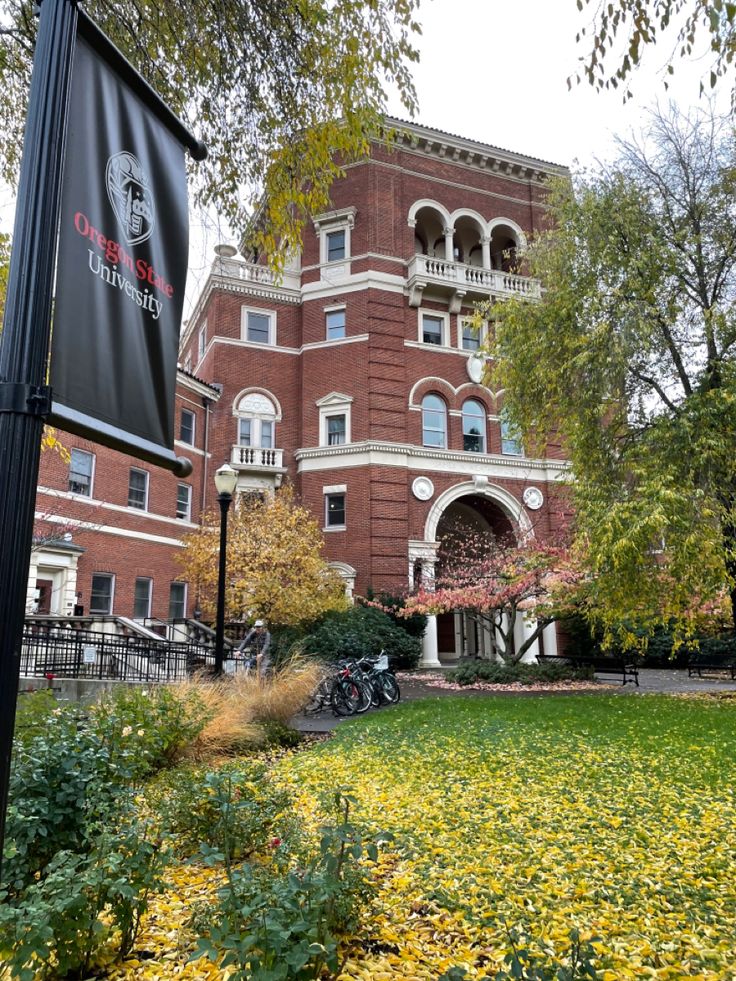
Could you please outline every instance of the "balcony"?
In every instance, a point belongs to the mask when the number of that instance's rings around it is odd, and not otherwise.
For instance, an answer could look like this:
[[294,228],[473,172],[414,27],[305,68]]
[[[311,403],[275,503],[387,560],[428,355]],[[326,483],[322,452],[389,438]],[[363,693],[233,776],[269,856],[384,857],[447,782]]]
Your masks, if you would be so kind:
[[292,269],[285,269],[282,276],[278,276],[267,266],[248,262],[232,257],[218,255],[213,264],[212,271],[213,275],[229,280],[235,280],[244,285],[272,287],[276,289],[299,290],[300,286],[300,273]]
[[541,295],[540,285],[537,280],[499,270],[481,267],[418,254],[409,261],[407,281],[410,306],[420,307],[425,289],[429,288],[433,294],[448,298],[450,313],[458,313],[465,298],[469,301],[494,297],[521,296],[538,299]]
[[244,471],[279,472],[285,472],[283,465],[283,450],[239,445],[232,445],[231,466]]

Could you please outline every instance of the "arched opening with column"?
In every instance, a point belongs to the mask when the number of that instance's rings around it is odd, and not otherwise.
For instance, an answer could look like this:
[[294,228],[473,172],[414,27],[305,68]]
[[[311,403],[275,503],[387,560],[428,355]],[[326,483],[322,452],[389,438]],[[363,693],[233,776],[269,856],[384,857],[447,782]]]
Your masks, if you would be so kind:
[[[533,535],[531,524],[523,506],[510,492],[484,478],[478,478],[454,486],[438,497],[430,510],[425,523],[425,545],[437,551],[441,542],[445,541],[445,552],[452,549],[453,536],[458,537],[458,545],[463,535],[491,536],[501,543],[521,542]],[[497,640],[489,626],[483,626],[465,613],[447,613],[430,618],[424,638],[423,666],[434,666],[452,663],[465,655],[495,658]],[[423,569],[424,578],[440,576],[439,558],[432,570]],[[520,618],[517,627],[521,636],[526,627]]]

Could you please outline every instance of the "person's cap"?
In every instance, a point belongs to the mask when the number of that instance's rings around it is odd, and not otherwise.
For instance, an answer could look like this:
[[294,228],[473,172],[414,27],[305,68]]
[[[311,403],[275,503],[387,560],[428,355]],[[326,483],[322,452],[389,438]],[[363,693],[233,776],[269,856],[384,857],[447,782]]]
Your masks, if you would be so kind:
[[263,627],[264,625],[264,621],[259,619],[255,621],[254,626],[255,627]]

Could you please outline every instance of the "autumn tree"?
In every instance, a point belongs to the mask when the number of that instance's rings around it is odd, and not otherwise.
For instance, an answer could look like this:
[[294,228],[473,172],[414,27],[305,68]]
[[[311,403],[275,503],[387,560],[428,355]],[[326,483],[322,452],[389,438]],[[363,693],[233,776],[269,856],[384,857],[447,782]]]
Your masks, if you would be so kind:
[[[299,243],[302,219],[327,208],[329,187],[343,164],[367,152],[369,138],[379,133],[389,83],[397,91],[408,113],[413,116],[416,103],[409,65],[418,58],[411,39],[420,29],[414,18],[419,0],[157,0],[89,0],[84,7],[162,97],[208,145],[210,156],[191,171],[199,204],[214,204],[238,235],[246,232],[256,201],[265,200],[265,211],[256,225],[258,243],[268,254]],[[0,40],[0,74],[4,95],[0,105],[0,174],[14,185],[19,167],[30,73],[37,26],[30,0],[0,0],[3,30]]]
[[[405,599],[401,613],[405,616],[420,614],[429,615],[458,612],[466,614],[481,627],[488,629],[491,640],[490,648],[483,651],[488,656],[499,656],[507,663],[517,663],[526,654],[546,627],[561,615],[569,613],[580,573],[566,548],[529,537],[519,543],[513,538],[500,538],[488,533],[450,526],[441,536],[438,554],[438,572],[434,582],[426,584]],[[520,619],[525,620],[530,628],[521,644],[516,643],[515,630]]]
[[622,89],[625,99],[630,98],[632,76],[646,52],[669,30],[668,45],[664,69],[667,76],[674,74],[678,60],[701,55],[701,48],[709,52],[703,59],[706,74],[701,81],[701,90],[715,87],[719,78],[733,74],[736,51],[736,3],[725,0],[576,0],[578,9],[586,14],[593,10],[594,16],[592,23],[581,28],[577,35],[577,42],[588,46],[588,53],[581,58],[581,68],[568,82],[586,80],[597,89]]
[[[290,489],[283,489],[272,498],[244,498],[230,515],[228,526],[226,595],[226,615],[231,618],[265,619],[272,625],[294,625],[311,622],[328,610],[342,610],[347,606],[343,581],[321,556],[323,539],[317,523],[309,510],[297,503]],[[202,527],[185,538],[186,547],[180,558],[186,579],[196,591],[205,617],[213,618],[216,606],[219,544],[219,512],[203,516]]]
[[736,618],[736,168],[734,133],[729,123],[700,113],[685,117],[673,110],[667,115],[652,114],[647,144],[621,141],[615,163],[555,187],[549,201],[552,230],[537,236],[525,256],[529,273],[543,281],[541,302],[514,300],[495,306],[495,385],[506,389],[505,407],[531,446],[543,453],[543,434],[557,429],[563,436],[574,473],[571,490],[576,511],[576,546],[590,561],[590,615],[610,636],[627,621],[649,629],[674,622],[678,635],[690,631],[696,612],[727,588],[734,622]]

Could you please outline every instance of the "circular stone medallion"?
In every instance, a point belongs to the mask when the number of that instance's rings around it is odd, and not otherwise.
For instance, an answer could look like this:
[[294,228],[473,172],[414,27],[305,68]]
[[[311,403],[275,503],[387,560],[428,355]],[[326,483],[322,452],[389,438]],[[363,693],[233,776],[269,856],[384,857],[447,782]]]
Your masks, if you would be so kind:
[[525,505],[532,510],[536,510],[542,507],[544,499],[542,492],[537,487],[527,487],[523,494],[523,500]]
[[413,493],[416,498],[422,501],[430,500],[434,493],[434,485],[430,478],[421,476],[413,480],[412,489]]

